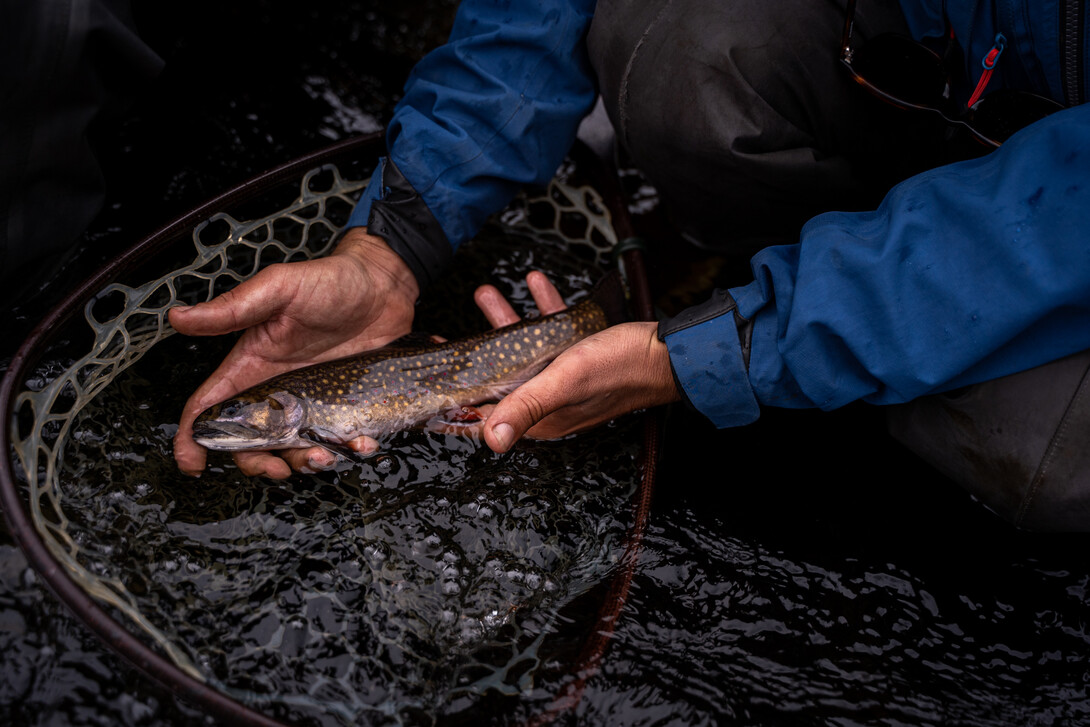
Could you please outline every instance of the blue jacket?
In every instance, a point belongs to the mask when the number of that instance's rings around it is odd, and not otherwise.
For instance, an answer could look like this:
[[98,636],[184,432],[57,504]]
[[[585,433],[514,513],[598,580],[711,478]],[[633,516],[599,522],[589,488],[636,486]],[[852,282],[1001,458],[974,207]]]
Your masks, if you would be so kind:
[[[798,244],[767,248],[753,258],[754,283],[730,291],[741,315],[753,322],[748,373],[732,315],[724,315],[670,334],[666,339],[676,376],[691,402],[719,427],[745,424],[757,418],[760,405],[834,408],[856,400],[893,403],[1023,370],[1090,347],[1090,104],[1067,108],[1019,132],[988,156],[931,170],[894,187],[876,212],[822,214],[807,222]],[[468,238],[525,183],[546,183],[571,145],[578,124],[593,102],[595,89],[583,42],[594,8],[592,0],[540,0],[534,3],[469,0],[460,7],[450,41],[426,57],[413,71],[388,131],[389,156],[432,212],[452,249]],[[954,32],[967,49],[966,74],[974,83],[982,71],[979,64],[1001,31],[1009,42],[989,86],[1027,89],[1069,105],[1087,97],[1090,84],[1065,63],[1060,46],[1071,38],[1090,38],[1090,13],[1064,14],[1070,0],[1039,2],[998,0],[975,12],[965,3],[946,4]],[[942,0],[902,0],[903,12],[915,37],[943,34]],[[374,203],[390,192],[380,167],[349,224],[366,225]],[[1078,66],[1090,68],[1085,44]],[[1080,29],[1063,22],[1076,17]]]

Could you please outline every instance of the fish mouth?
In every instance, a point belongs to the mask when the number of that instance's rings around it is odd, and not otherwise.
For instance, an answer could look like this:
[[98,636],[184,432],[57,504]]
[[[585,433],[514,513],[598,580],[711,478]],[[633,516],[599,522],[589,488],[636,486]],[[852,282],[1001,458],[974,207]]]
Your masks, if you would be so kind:
[[208,449],[225,450],[256,449],[275,446],[281,442],[280,438],[271,437],[253,428],[235,422],[206,420],[193,423],[193,439],[200,445]]

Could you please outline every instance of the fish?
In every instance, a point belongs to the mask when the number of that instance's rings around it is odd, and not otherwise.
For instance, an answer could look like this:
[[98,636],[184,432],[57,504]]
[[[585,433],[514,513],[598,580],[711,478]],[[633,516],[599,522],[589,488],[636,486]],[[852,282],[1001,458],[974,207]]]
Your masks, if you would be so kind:
[[353,456],[346,443],[363,435],[376,439],[433,421],[465,422],[480,418],[475,405],[499,399],[544,369],[553,359],[579,341],[625,318],[622,297],[615,276],[606,276],[588,298],[558,313],[521,321],[466,338],[443,343],[423,342],[415,334],[378,349],[301,368],[269,379],[201,412],[193,424],[193,439],[204,448],[223,451],[274,450],[320,446],[341,454]]

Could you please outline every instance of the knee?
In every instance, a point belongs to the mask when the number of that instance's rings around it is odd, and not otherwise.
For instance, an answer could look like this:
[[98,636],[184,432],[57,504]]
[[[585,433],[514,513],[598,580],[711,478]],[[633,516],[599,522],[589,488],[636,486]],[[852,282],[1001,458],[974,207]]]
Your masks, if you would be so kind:
[[595,69],[604,103],[620,138],[630,148],[648,139],[692,137],[699,146],[722,141],[723,134],[738,135],[776,128],[769,118],[784,104],[771,99],[787,99],[798,94],[783,91],[799,74],[792,71],[799,48],[792,47],[791,34],[772,2],[710,3],[694,0],[677,0],[667,3],[638,0],[605,0],[599,2],[588,40],[591,61]]

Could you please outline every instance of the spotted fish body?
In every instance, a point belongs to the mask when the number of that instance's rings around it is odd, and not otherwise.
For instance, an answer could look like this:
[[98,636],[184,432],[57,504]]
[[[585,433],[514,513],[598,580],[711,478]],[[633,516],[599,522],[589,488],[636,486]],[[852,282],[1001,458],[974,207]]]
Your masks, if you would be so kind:
[[409,346],[396,344],[354,356],[302,368],[268,380],[200,414],[194,425],[194,439],[205,448],[231,451],[282,449],[326,445],[335,448],[363,435],[376,438],[420,424],[448,411],[500,398],[543,369],[552,360],[570,346],[609,325],[605,311],[593,297],[563,311],[537,319],[526,320],[476,336],[446,343]]

